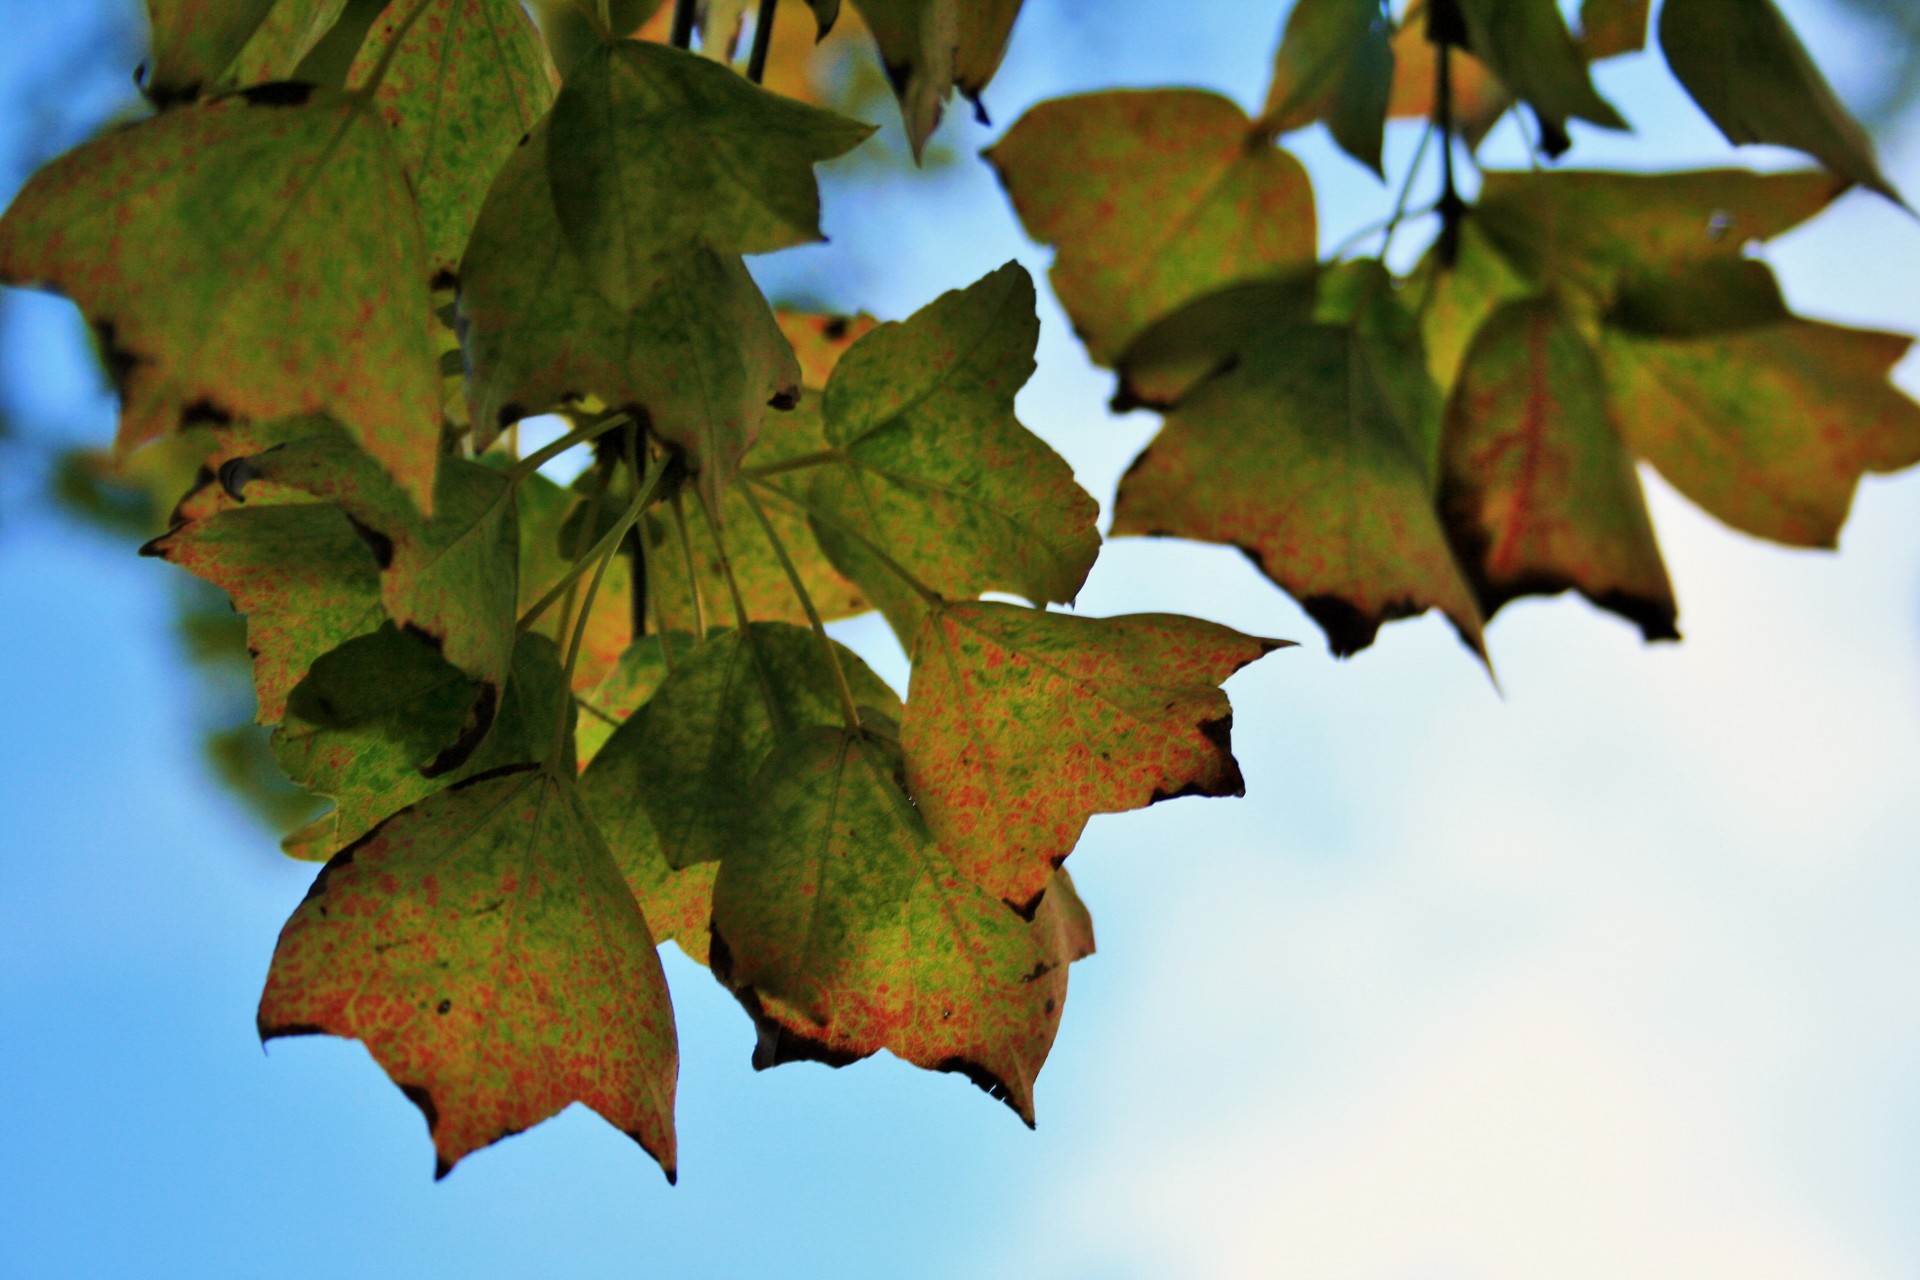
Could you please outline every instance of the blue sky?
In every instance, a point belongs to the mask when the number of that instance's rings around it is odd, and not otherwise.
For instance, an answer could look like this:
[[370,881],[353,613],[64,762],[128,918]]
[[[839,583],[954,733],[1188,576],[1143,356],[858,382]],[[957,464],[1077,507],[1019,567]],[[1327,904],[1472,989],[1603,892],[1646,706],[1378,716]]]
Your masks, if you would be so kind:
[[[1650,476],[1654,514],[1681,601],[1684,645],[1645,648],[1625,625],[1570,598],[1514,605],[1489,632],[1501,693],[1434,618],[1389,627],[1374,650],[1336,664],[1305,617],[1231,552],[1134,540],[1108,547],[1078,605],[1091,615],[1169,608],[1304,642],[1231,681],[1247,800],[1181,800],[1093,824],[1071,864],[1098,923],[1101,954],[1076,968],[1059,1042],[1039,1085],[1037,1133],[955,1076],[929,1076],[892,1061],[752,1073],[747,1019],[700,969],[668,961],[682,1038],[681,1185],[670,1189],[632,1143],[580,1109],[470,1159],[438,1186],[420,1117],[355,1044],[312,1037],[259,1049],[252,1013],[277,930],[311,878],[207,778],[190,731],[193,690],[171,633],[170,570],[36,506],[30,456],[8,447],[0,497],[0,816],[0,1274],[23,1277],[172,1276],[1115,1277],[1896,1277],[1920,1271],[1920,676],[1920,476],[1869,480],[1837,556],[1774,549],[1720,527]],[[826,189],[827,244],[756,264],[771,287],[895,317],[1015,256],[1042,272],[985,167],[966,158],[938,174]],[[1194,83],[1256,102],[1278,27],[1277,5],[1079,6],[1031,0],[990,103],[1002,125],[1039,97],[1116,84]],[[0,158],[35,155],[124,96],[137,46],[92,41],[85,15],[123,8],[0,0]],[[1920,330],[1920,224],[1857,194],[1768,250],[1796,306],[1818,317]],[[114,420],[68,306],[9,292],[0,326],[0,395],[14,420],[40,437],[105,442]],[[1106,415],[1110,378],[1089,366],[1045,298],[1040,370],[1019,408],[1104,502],[1154,422]],[[1601,82],[1647,137],[1635,144],[1583,133],[1577,160],[1720,164],[1730,153],[1665,79],[1656,56],[1604,69]],[[1390,197],[1311,132],[1298,141],[1322,188],[1323,244],[1381,213]],[[1873,52],[1799,3],[1816,49],[1840,74]],[[842,628],[893,679],[904,671],[881,627]],[[1920,149],[1887,152],[1894,181],[1920,192]],[[958,121],[946,137],[968,153],[996,134]]]

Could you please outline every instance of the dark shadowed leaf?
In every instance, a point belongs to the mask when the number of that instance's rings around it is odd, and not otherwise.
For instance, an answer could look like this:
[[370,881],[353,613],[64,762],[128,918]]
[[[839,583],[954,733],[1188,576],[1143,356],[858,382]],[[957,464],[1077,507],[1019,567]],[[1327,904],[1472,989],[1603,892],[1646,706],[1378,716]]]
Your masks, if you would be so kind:
[[1589,62],[1641,51],[1645,47],[1648,25],[1650,0],[1583,0],[1580,9],[1580,51]]
[[[1434,115],[1437,84],[1437,47],[1427,40],[1426,0],[1411,0],[1390,43],[1394,57],[1394,74],[1388,109],[1389,118],[1431,119]],[[1450,67],[1453,123],[1470,147],[1477,147],[1513,102],[1511,95],[1484,63],[1466,51],[1455,48]]]
[[1556,0],[1456,0],[1467,25],[1469,48],[1515,96],[1530,104],[1542,120],[1564,135],[1566,120],[1577,117],[1608,128],[1626,129],[1626,122],[1593,88],[1584,56],[1567,27]]
[[667,990],[648,927],[564,773],[528,767],[482,776],[398,814],[329,862],[281,933],[257,1016],[261,1038],[318,1033],[357,1038],[427,1119],[442,1177],[464,1156],[582,1101],[639,1143],[674,1177],[673,1109],[678,1052]]
[[217,81],[273,7],[276,0],[147,0],[151,37],[151,53],[143,87],[148,96],[161,107],[193,98]]
[[1277,135],[1322,120],[1344,152],[1381,174],[1381,148],[1394,74],[1391,25],[1379,0],[1299,0],[1289,15],[1260,124]]
[[221,88],[228,89],[291,79],[304,58],[332,29],[346,6],[346,0],[275,0],[264,22],[260,24],[222,77]]

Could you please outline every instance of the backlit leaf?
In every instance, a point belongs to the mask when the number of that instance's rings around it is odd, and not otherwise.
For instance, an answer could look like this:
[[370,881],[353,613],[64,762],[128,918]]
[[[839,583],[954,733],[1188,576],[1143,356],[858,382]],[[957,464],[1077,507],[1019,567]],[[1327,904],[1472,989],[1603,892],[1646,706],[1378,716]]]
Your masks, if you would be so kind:
[[1900,195],[1882,174],[1867,134],[1836,97],[1792,29],[1770,0],[1665,0],[1659,18],[1659,39],[1669,66],[1696,103],[1733,144],[1765,143],[1793,148],[1810,155],[1834,173],[1902,203]]
[[427,274],[412,197],[381,122],[351,97],[282,83],[179,109],[108,133],[39,171],[0,222],[0,281],[55,290],[72,298],[94,325],[124,398],[118,446],[124,451],[182,425],[326,412],[340,422],[422,508],[430,502],[440,434],[439,381],[432,356]]
[[[667,659],[660,634],[654,633],[640,639],[622,654],[617,665],[602,681],[578,695],[579,716],[576,737],[579,759],[589,764],[614,731],[651,697],[667,673]],[[693,636],[677,631],[669,633],[675,664],[696,646]]]
[[281,933],[257,1017],[261,1038],[320,1033],[356,1038],[426,1116],[441,1177],[466,1155],[582,1101],[635,1140],[674,1177],[673,1101],[677,1074],[677,1047],[666,985],[646,924],[564,773],[525,767],[481,776],[398,814],[329,862]]
[[1260,124],[1277,135],[1322,119],[1344,152],[1382,174],[1381,147],[1394,73],[1391,28],[1380,0],[1299,0],[1290,12]]
[[[1388,109],[1389,118],[1432,119],[1435,115],[1438,48],[1427,39],[1426,0],[1414,0],[1407,7],[1390,45],[1394,56],[1394,74]],[[1455,48],[1449,65],[1453,124],[1470,146],[1476,148],[1513,102],[1512,96],[1485,64],[1465,50]]]
[[853,315],[820,314],[783,309],[776,312],[776,321],[793,350],[800,367],[802,386],[815,391],[823,391],[840,358],[849,347],[877,325],[876,318],[864,313]]
[[1488,616],[1518,595],[1551,593],[1571,588],[1637,624],[1647,639],[1677,639],[1676,607],[1630,454],[1617,433],[1593,350],[1552,301],[1543,299],[1506,304],[1482,327],[1466,358],[1447,410],[1441,503],[1453,544]]
[[165,106],[197,97],[205,87],[211,86],[239,53],[273,6],[276,0],[147,0],[152,48],[143,89],[157,105]]
[[1052,1043],[1065,993],[1067,959],[1056,951],[1059,926],[1031,924],[969,880],[945,857],[901,788],[899,751],[882,738],[817,727],[785,740],[760,772],[746,831],[720,867],[713,903],[713,966],[761,1025],[756,1067],[809,1058],[839,1066],[885,1048],[916,1066],[964,1074],[1033,1123],[1032,1085]]
[[1530,104],[1544,123],[1563,135],[1567,119],[1577,117],[1607,128],[1626,129],[1626,123],[1593,87],[1582,52],[1569,31],[1556,0],[1456,0],[1467,27],[1468,47],[1511,93]]
[[898,99],[908,140],[917,158],[939,121],[955,80],[955,62],[964,21],[962,0],[851,0],[878,44],[881,61]]
[[227,89],[291,79],[305,57],[332,29],[346,7],[346,0],[275,0],[264,22],[259,25],[222,77],[221,87]]
[[1231,707],[1217,686],[1236,670],[1284,643],[1250,637],[1211,623],[1174,615],[1148,614],[1096,619],[985,602],[955,605],[929,616],[914,641],[912,683],[902,733],[909,789],[942,850],[969,880],[1028,913],[1055,869],[1072,851],[1088,818],[1184,795],[1237,796],[1245,793],[1240,770],[1230,751]]
[[1056,294],[1095,362],[1111,365],[1146,327],[1182,306],[1224,285],[1285,274],[1312,263],[1317,247],[1312,193],[1305,171],[1288,152],[1252,141],[1253,124],[1228,98],[1191,89],[1106,92],[1049,100],[1029,110],[988,153],[1029,236],[1058,249],[1049,275]]

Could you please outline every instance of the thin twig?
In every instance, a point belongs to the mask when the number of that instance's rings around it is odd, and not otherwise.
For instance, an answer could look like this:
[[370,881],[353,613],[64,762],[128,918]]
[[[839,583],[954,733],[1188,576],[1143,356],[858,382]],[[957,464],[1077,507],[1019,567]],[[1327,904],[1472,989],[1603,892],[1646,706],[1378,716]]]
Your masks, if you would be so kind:
[[800,455],[767,464],[744,465],[740,469],[740,473],[749,477],[766,478],[793,471],[813,468],[843,461],[846,455],[838,449],[829,449]]
[[695,498],[709,535],[714,543],[729,593],[741,644],[745,646],[761,687],[763,701],[777,737],[784,737],[793,731],[792,718],[785,704],[776,696],[770,672],[760,647],[760,636],[755,632],[726,549],[720,526],[703,492],[696,489]]
[[670,44],[681,49],[690,49],[697,10],[697,0],[675,0],[670,37]]
[[697,581],[697,569],[680,494],[676,490],[671,499],[672,515],[677,537],[682,554],[690,598],[696,643],[707,638],[702,600]]
[[747,79],[756,84],[762,83],[769,54],[777,7],[777,0],[761,0],[756,20],[756,25],[746,73]]

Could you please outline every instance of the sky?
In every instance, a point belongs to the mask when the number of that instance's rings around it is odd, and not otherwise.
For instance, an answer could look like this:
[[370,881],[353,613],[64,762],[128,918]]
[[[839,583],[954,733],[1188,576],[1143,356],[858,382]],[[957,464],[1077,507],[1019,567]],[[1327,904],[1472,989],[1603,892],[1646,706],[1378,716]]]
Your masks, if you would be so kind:
[[[1093,822],[1070,864],[1096,919],[1100,954],[1074,967],[1067,1013],[1037,1093],[1037,1132],[963,1081],[880,1058],[838,1071],[807,1063],[754,1074],[748,1020],[707,974],[668,952],[682,1047],[679,1186],[670,1189],[638,1147],[580,1108],[472,1157],[438,1185],[421,1119],[357,1044],[316,1036],[259,1047],[252,1014],[277,931],[312,877],[207,776],[191,733],[194,688],[171,630],[171,569],[46,509],[32,452],[11,444],[0,459],[0,1277],[960,1277],[1407,1280],[1718,1276],[1849,1280],[1920,1274],[1920,514],[1920,474],[1867,480],[1837,554],[1781,550],[1725,529],[1646,472],[1656,527],[1680,598],[1684,644],[1644,647],[1631,627],[1570,597],[1511,605],[1488,632],[1499,688],[1434,617],[1387,627],[1373,650],[1336,663],[1305,615],[1231,551],[1136,539],[1110,544],[1076,606],[1089,615],[1174,609],[1299,642],[1230,680],[1246,800],[1185,799]],[[825,245],[755,262],[769,289],[896,318],[1013,257],[1044,271],[975,151],[1039,98],[1109,85],[1200,84],[1256,104],[1280,23],[1276,6],[1217,1],[1180,7],[1028,1],[983,128],[957,117],[943,137],[961,159],[930,175],[829,177]],[[0,2],[0,183],[123,104],[139,49],[122,4]],[[1797,308],[1821,319],[1920,331],[1920,224],[1871,196],[1855,195],[1767,250]],[[0,409],[33,438],[105,443],[115,416],[70,306],[11,290],[0,301]],[[1107,415],[1111,377],[1089,366],[1044,292],[1040,368],[1018,408],[1105,504],[1155,420]],[[1731,152],[1666,79],[1657,54],[1602,68],[1599,82],[1642,132],[1631,142],[1580,131],[1575,159],[1589,163],[1726,164]],[[1392,197],[1311,131],[1296,141],[1321,187],[1323,244],[1382,214]],[[1845,93],[1875,53],[1814,4],[1787,4]],[[835,628],[899,684],[905,667],[882,626],[858,620]],[[1920,193],[1920,138],[1883,153],[1894,182]]]

